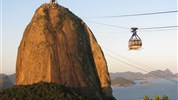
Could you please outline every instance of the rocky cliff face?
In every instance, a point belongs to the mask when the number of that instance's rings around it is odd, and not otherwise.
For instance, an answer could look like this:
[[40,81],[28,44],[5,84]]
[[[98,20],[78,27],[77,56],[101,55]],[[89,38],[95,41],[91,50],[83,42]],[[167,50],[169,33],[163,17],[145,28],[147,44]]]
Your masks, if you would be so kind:
[[92,32],[82,20],[76,16],[66,8],[59,5],[53,6],[50,4],[44,4],[38,8],[31,21],[25,30],[24,34],[19,47],[18,52],[16,68],[16,85],[26,85],[34,83],[37,83],[41,81],[46,82],[52,82],[74,88],[77,91],[83,94],[90,99],[99,99],[97,100],[106,99],[114,99],[110,85],[110,78],[108,72],[107,64],[101,49],[96,40]]

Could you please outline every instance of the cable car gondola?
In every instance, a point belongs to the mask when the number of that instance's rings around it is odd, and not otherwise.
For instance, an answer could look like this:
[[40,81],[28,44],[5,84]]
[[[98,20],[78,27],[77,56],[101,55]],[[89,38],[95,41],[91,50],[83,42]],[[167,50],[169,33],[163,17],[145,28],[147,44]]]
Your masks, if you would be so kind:
[[139,50],[142,46],[142,42],[140,38],[136,33],[137,33],[137,29],[139,28],[133,27],[131,29],[132,34],[133,33],[130,39],[129,40],[128,44],[129,50]]

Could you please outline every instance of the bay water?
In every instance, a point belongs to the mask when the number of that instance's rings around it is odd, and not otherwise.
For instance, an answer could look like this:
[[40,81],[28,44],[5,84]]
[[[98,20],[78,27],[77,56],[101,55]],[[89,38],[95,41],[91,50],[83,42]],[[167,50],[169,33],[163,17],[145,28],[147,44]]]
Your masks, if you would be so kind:
[[[178,83],[171,81],[170,81],[163,79],[153,79],[151,80],[141,80],[135,81],[136,83],[136,85],[127,87],[112,87],[113,91],[113,93],[114,97],[118,100],[141,100],[144,95],[148,95],[150,99],[154,97],[154,95],[160,95],[161,98],[163,95],[167,95],[170,99],[171,100],[178,100]],[[140,82],[144,82],[147,81],[153,83],[149,85],[141,84],[140,83]],[[175,79],[172,80],[178,81],[178,79],[173,78]]]

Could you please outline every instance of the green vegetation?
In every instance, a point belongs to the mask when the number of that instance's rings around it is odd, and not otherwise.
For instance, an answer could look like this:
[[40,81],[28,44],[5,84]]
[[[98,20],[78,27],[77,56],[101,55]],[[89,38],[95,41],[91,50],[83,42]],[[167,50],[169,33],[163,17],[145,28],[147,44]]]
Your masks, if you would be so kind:
[[0,91],[0,94],[1,100],[83,100],[84,97],[79,95],[76,93],[70,88],[62,86],[60,86],[56,84],[52,83],[48,83],[40,82],[41,83],[31,84],[33,85],[19,86],[15,86],[10,89],[8,89]]
[[80,30],[80,26],[82,21],[79,17],[72,13],[69,9],[62,6],[60,6],[57,8],[59,12],[58,15],[60,20],[59,21],[59,25],[62,25],[64,21],[68,19],[68,20],[72,21],[73,26],[72,24],[73,27],[74,25],[73,29],[76,29],[74,30],[78,32]]
[[48,9],[46,8],[44,8],[43,13],[44,11],[45,15],[44,17],[47,21],[50,20],[49,13]]
[[142,100],[150,100],[148,96],[146,95],[142,97]]
[[49,3],[45,3],[47,4],[44,4],[37,9],[36,12],[37,13],[40,8],[43,8],[43,12],[46,14],[43,16],[38,17],[41,19],[43,19],[48,22],[49,20],[50,22],[50,18],[49,13],[51,10],[56,10],[59,20],[57,22],[57,26],[56,26],[59,30],[63,27],[63,23],[65,20],[69,20],[73,22],[71,23],[74,25],[71,25],[75,27],[73,28],[77,31],[78,31],[80,30],[76,28],[79,28],[79,25],[81,25],[82,20],[71,12],[72,11],[68,11],[70,10],[60,5],[56,4],[55,7]]
[[135,84],[135,82],[119,77],[117,77],[113,79],[111,83],[112,86],[131,86]]
[[164,95],[162,98],[162,100],[170,100],[168,96]]
[[142,100],[170,100],[168,96],[164,95],[162,98],[158,95],[156,95],[152,98],[154,99],[148,99],[150,98],[146,95],[142,97]]
[[160,100],[160,96],[159,95],[155,95],[153,99],[154,100]]

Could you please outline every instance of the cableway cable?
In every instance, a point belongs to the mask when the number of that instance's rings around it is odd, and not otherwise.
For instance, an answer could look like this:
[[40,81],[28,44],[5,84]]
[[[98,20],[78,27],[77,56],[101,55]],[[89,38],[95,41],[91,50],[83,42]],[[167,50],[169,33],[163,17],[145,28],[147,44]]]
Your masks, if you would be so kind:
[[[165,26],[153,27],[139,28],[137,29],[140,30],[147,30],[160,29],[164,29],[177,28],[178,26],[174,25],[175,26]],[[132,28],[119,26],[116,25],[108,24],[97,22],[87,20],[88,22],[101,25],[113,27],[117,28],[128,29],[130,30]]]
[[[149,71],[143,69],[135,66],[126,62],[123,61],[117,58],[110,55],[106,53],[104,54],[111,58],[123,63],[127,65],[140,70],[145,72],[149,73]],[[177,83],[178,83],[177,81],[169,79],[170,78],[166,78],[160,75],[154,73],[150,73],[152,74],[159,77],[172,82]]]
[[[140,65],[148,70],[150,70],[151,67],[153,70],[157,70],[156,69],[148,65],[142,63],[129,58],[125,57],[122,56],[117,53],[114,52],[104,47],[103,46],[104,49],[110,52],[115,55],[116,55],[121,58],[131,62],[136,63],[140,66]],[[171,75],[167,73],[166,74],[163,70],[162,75],[161,73],[155,73],[161,75],[165,77],[170,78],[175,77]],[[164,74],[168,75],[167,76],[163,75]],[[149,68],[146,68],[147,67]],[[153,71],[153,73],[154,73],[154,72]]]
[[87,20],[88,22],[101,25],[113,27],[118,28],[127,29],[131,29],[129,27],[125,27],[114,25],[108,24],[97,22]]
[[153,15],[164,14],[173,13],[177,13],[178,11],[178,10],[174,10],[172,11],[168,11],[154,12],[146,13],[132,14],[121,15],[111,16],[107,16],[93,17],[81,17],[84,18],[88,18],[86,19],[91,18],[113,18],[126,17],[131,17],[140,16]]

